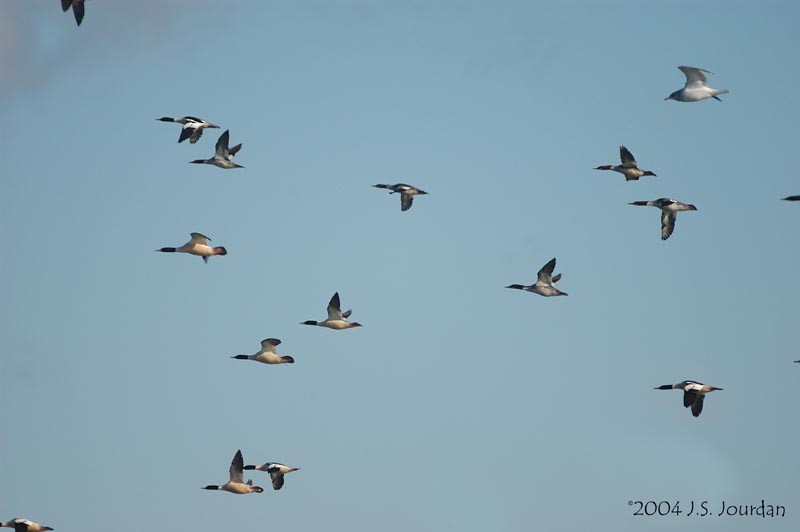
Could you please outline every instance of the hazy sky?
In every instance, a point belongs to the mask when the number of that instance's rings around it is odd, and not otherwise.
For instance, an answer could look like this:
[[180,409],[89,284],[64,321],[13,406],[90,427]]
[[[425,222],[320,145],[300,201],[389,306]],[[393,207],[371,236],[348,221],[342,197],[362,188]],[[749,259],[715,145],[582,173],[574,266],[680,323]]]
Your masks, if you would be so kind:
[[[249,529],[291,531],[665,531],[695,523],[709,531],[796,530],[800,522],[797,334],[800,205],[779,200],[800,190],[796,165],[799,80],[797,2],[179,1],[89,0],[81,28],[51,0],[0,0],[0,379],[0,520],[23,515],[65,532]],[[707,501],[714,514],[725,504],[760,504],[761,500],[787,507],[785,519],[634,516],[629,500]],[[229,127],[242,171],[187,164],[211,156],[219,130],[211,130],[195,145],[176,143],[180,128],[154,119],[189,114]],[[267,491],[242,497],[198,488],[223,483],[237,448],[249,463],[279,461],[301,468],[275,493],[264,473],[248,474]],[[662,99],[685,83],[679,64],[707,68],[712,87],[731,90],[722,100],[687,104]],[[502,287],[526,283],[554,256],[568,297],[548,299]],[[673,237],[662,243],[658,210],[626,205],[660,196],[693,203],[699,211],[680,214]],[[153,253],[157,247],[182,245],[193,230],[206,234],[230,252],[205,264],[198,257]],[[725,389],[709,395],[700,419],[682,407],[681,393],[652,388],[690,378]],[[324,317],[327,301],[336,290],[363,328],[338,332],[298,324]],[[627,183],[621,175],[591,168],[617,162],[620,143],[658,177]],[[230,355],[255,353],[263,337],[281,338],[279,353],[295,357],[295,365],[275,366],[232,360]],[[402,214],[398,199],[371,184],[408,182],[430,192]]]

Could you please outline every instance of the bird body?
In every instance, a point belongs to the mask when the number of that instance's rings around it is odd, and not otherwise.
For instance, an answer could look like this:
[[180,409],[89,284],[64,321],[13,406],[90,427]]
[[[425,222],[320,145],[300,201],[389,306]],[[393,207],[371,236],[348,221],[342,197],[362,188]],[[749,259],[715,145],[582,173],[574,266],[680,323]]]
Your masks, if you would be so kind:
[[243,468],[246,470],[255,470],[267,472],[271,478],[274,490],[280,490],[284,484],[284,475],[298,470],[301,468],[296,468],[284,465],[284,464],[268,462],[262,465],[255,466],[253,465],[248,465]]
[[407,184],[399,183],[394,185],[380,184],[373,185],[372,187],[391,190],[389,194],[400,193],[401,197],[401,211],[406,211],[412,207],[414,195],[427,195],[428,193],[422,190]]
[[717,95],[729,94],[729,90],[719,90],[709,87],[705,74],[710,73],[709,71],[695,67],[679,66],[678,68],[683,72],[686,77],[686,81],[685,86],[681,89],[672,93],[668,96],[664,98],[665,101],[670,99],[683,102],[694,102],[703,100],[709,98],[713,98],[721,102]]
[[219,128],[219,126],[210,123],[202,119],[190,116],[183,117],[176,118],[168,117],[163,117],[156,120],[167,122],[182,124],[182,129],[178,140],[179,144],[188,138],[191,144],[196,143],[202,135],[204,129],[209,128]]
[[274,338],[263,339],[261,343],[261,350],[253,355],[238,355],[231,357],[235,359],[246,360],[252,360],[267,364],[275,364],[294,363],[294,358],[290,356],[281,356],[276,353],[276,347],[281,344],[281,340]]
[[211,239],[200,233],[194,232],[190,234],[191,240],[185,244],[179,247],[163,247],[154,251],[161,252],[171,252],[186,253],[202,257],[206,264],[209,257],[217,255],[226,255],[227,251],[225,247],[212,247],[207,244]]
[[556,258],[553,258],[537,272],[537,281],[532,285],[513,284],[505,287],[508,288],[517,289],[534,293],[547,297],[556,296],[567,296],[568,294],[555,287],[554,284],[560,280],[562,276],[561,274],[553,275],[556,263]]
[[352,309],[342,313],[339,295],[337,291],[331,299],[327,307],[327,312],[328,316],[326,320],[320,322],[311,320],[300,323],[306,325],[313,325],[338,330],[348,329],[362,326],[357,322],[350,322],[346,320],[352,313]]
[[679,389],[684,391],[683,403],[686,408],[690,407],[694,417],[698,417],[702,413],[705,394],[709,393],[713,391],[723,389],[688,380],[676,384],[668,385],[664,385],[654,388],[664,390]]
[[618,172],[622,174],[626,177],[626,181],[637,180],[643,176],[656,176],[656,174],[648,170],[643,170],[639,168],[635,159],[629,150],[623,146],[619,146],[621,163],[620,165],[605,165],[594,168],[597,170],[610,170]]
[[54,529],[40,524],[24,518],[15,518],[9,521],[0,522],[0,527],[7,527],[14,528],[16,532],[42,532],[51,531]]
[[229,469],[229,481],[222,485],[210,485],[200,488],[207,490],[221,490],[236,494],[260,493],[264,491],[262,487],[252,485],[252,479],[245,483],[243,479],[243,469],[244,463],[241,451],[237,450]]
[[232,159],[242,147],[241,143],[229,149],[229,130],[225,130],[219,138],[215,147],[215,155],[208,159],[199,159],[191,161],[191,163],[198,164],[210,164],[224,169],[241,168],[244,167],[234,163]]
[[662,213],[662,228],[661,232],[662,236],[662,240],[668,239],[673,232],[678,212],[691,210],[696,211],[697,209],[693,204],[687,204],[668,198],[658,198],[660,199],[649,201],[637,201],[629,203],[629,205],[644,206],[652,206],[661,209]]

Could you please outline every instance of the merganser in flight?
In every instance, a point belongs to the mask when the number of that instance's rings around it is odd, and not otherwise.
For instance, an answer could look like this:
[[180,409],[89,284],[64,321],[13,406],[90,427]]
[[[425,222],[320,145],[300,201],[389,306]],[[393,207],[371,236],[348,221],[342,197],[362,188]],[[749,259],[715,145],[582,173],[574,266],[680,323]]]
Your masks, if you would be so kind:
[[220,486],[216,485],[209,485],[200,489],[209,490],[223,490],[235,494],[262,493],[264,488],[252,485],[252,479],[245,484],[243,480],[243,459],[241,451],[237,450],[230,467],[229,472],[230,475],[229,480],[226,484]]
[[182,129],[179,137],[178,144],[189,138],[191,144],[196,143],[201,137],[205,128],[219,128],[219,126],[210,123],[202,119],[190,116],[180,117],[181,118],[163,117],[156,120],[182,124]]
[[188,253],[194,255],[201,256],[206,264],[209,257],[217,255],[226,255],[227,251],[225,247],[210,247],[207,242],[211,239],[200,233],[192,232],[191,234],[191,240],[185,244],[179,247],[165,247],[155,250],[158,252],[171,252]]
[[252,465],[248,465],[243,468],[246,470],[255,470],[268,472],[272,480],[273,490],[280,490],[284,483],[284,475],[301,469],[291,467],[278,463],[264,463],[266,464],[256,466]]
[[290,356],[281,356],[276,353],[276,347],[281,344],[281,340],[274,338],[269,338],[261,341],[261,350],[253,355],[237,355],[230,358],[245,360],[252,360],[267,364],[282,364],[286,363],[293,364],[295,360]]
[[662,210],[662,216],[661,221],[662,227],[661,232],[662,236],[662,240],[668,239],[673,232],[676,220],[677,212],[684,211],[696,211],[697,209],[693,204],[686,204],[672,199],[664,198],[660,198],[652,201],[636,201],[628,204],[639,206],[653,206]]
[[553,258],[537,272],[537,280],[535,284],[529,286],[517,284],[506,286],[506,288],[518,289],[538,294],[546,297],[555,296],[566,296],[568,294],[559,290],[553,285],[562,278],[562,274],[552,275],[556,264],[556,258]]
[[390,194],[396,193],[396,192],[401,194],[401,211],[406,211],[411,208],[413,201],[413,197],[416,195],[425,195],[429,193],[407,184],[399,183],[394,185],[380,184],[373,185],[373,187],[391,190]]
[[729,90],[718,90],[709,87],[705,74],[711,72],[699,68],[684,66],[677,67],[683,72],[686,77],[686,85],[681,89],[674,92],[664,99],[665,101],[671,99],[683,102],[694,102],[703,100],[709,98],[713,98],[719,101],[723,101],[717,96],[723,94],[729,94]]
[[54,529],[23,518],[14,518],[14,519],[0,523],[0,527],[7,527],[14,528],[16,532],[35,532],[52,531]]
[[84,17],[85,9],[84,0],[61,0],[62,9],[64,13],[72,6],[74,17],[79,27]]
[[594,168],[596,170],[612,170],[621,173],[626,177],[626,181],[637,180],[643,176],[657,176],[652,171],[639,169],[634,157],[626,147],[620,145],[620,158],[622,164],[614,166],[612,165],[605,165]]
[[326,320],[319,322],[310,320],[300,323],[306,325],[313,325],[338,330],[346,329],[361,326],[361,324],[356,322],[348,322],[347,319],[351,314],[353,310],[347,310],[344,314],[341,310],[340,298],[337,291],[331,299],[327,307],[327,312],[328,316]]
[[790,196],[783,198],[783,200],[790,201],[800,201],[800,195],[792,195],[794,196]]
[[212,158],[206,159],[200,159],[191,161],[191,163],[198,164],[210,164],[224,169],[241,168],[245,167],[233,163],[232,159],[242,147],[241,143],[229,149],[229,130],[226,130],[219,138],[215,147],[215,154]]
[[694,417],[698,417],[701,413],[703,409],[703,405],[705,394],[709,393],[716,390],[723,390],[719,388],[692,381],[683,381],[679,383],[671,385],[668,384],[657,387],[655,389],[663,390],[680,389],[684,391],[683,401],[684,407],[690,407]]

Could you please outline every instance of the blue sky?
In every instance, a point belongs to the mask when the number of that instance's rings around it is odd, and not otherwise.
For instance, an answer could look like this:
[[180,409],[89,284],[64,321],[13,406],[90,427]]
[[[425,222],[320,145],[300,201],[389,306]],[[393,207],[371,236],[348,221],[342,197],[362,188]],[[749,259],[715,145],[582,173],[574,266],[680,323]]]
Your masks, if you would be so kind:
[[[799,206],[779,199],[800,192],[795,168],[798,6],[789,2],[541,2],[89,1],[81,28],[52,1],[0,3],[0,228],[4,252],[0,256],[0,427],[0,520],[23,515],[63,531],[253,528],[281,530],[565,530],[671,530],[695,517],[634,517],[628,500],[757,504],[762,500],[788,507],[785,519],[703,518],[705,530],[796,530],[798,474],[796,325]],[[241,497],[198,489],[222,481],[237,448],[249,464],[276,460],[299,467],[281,491]],[[197,115],[231,130],[231,144],[243,142],[236,172],[187,163],[213,154],[216,129],[195,145],[177,144],[178,127],[154,118]],[[662,99],[684,83],[678,64],[707,68],[711,86],[732,91],[724,100],[685,104]],[[534,280],[537,269],[555,255],[568,297],[547,299],[502,287]],[[673,197],[699,208],[679,216],[673,237],[661,242],[658,210],[627,206],[628,201]],[[690,378],[725,389],[710,395],[698,420],[682,407],[680,394],[651,388]],[[230,252],[205,264],[195,256],[155,254],[153,249],[185,243],[191,231],[203,232]],[[363,328],[338,332],[298,325],[321,317],[335,290]],[[621,175],[591,169],[616,162],[621,143],[659,177],[626,183]],[[295,356],[293,367],[231,361],[230,355],[255,353],[262,338],[281,338],[280,353]],[[401,214],[398,199],[370,185],[406,181],[430,192]],[[267,476],[251,475],[266,489]]]

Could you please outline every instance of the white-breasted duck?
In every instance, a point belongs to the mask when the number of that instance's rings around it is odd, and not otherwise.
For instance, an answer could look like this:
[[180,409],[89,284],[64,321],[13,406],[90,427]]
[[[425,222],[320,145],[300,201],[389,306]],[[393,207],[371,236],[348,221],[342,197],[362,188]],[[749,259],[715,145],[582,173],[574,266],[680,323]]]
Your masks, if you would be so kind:
[[248,465],[243,468],[246,470],[255,470],[267,472],[271,478],[274,491],[275,490],[280,490],[284,484],[284,475],[298,470],[301,468],[296,468],[277,463],[268,462],[262,465],[254,466],[256,465]]
[[85,9],[84,0],[61,0],[61,3],[63,12],[67,12],[71,6],[72,8],[74,17],[78,26],[80,26],[85,14]]
[[156,120],[161,121],[182,124],[182,129],[178,141],[179,144],[189,138],[191,144],[196,143],[201,137],[205,128],[219,128],[220,126],[213,124],[202,119],[190,116],[186,116],[177,118],[169,117],[163,117]]
[[194,232],[190,234],[191,240],[185,244],[179,247],[163,247],[154,251],[161,252],[171,252],[186,253],[202,257],[206,264],[209,257],[217,255],[226,255],[227,251],[225,247],[212,247],[207,244],[211,239],[200,233]]
[[50,531],[54,530],[53,528],[39,524],[28,519],[22,518],[15,518],[8,521],[0,522],[0,527],[7,527],[14,528],[16,532],[37,532]]
[[372,187],[390,190],[390,194],[396,193],[400,193],[401,203],[401,211],[406,211],[410,209],[413,203],[413,199],[415,195],[427,195],[428,193],[422,190],[407,184],[399,183],[394,185],[380,184],[373,185]]
[[253,355],[240,355],[232,356],[231,358],[242,360],[252,360],[267,364],[292,364],[295,362],[293,357],[289,356],[281,356],[276,353],[276,347],[281,344],[281,340],[274,338],[268,338],[261,341],[261,350]]
[[691,411],[694,417],[698,417],[702,413],[705,394],[709,393],[716,390],[723,390],[719,388],[692,381],[687,380],[676,384],[668,384],[657,387],[654,389],[665,390],[679,389],[684,391],[683,400],[684,407],[691,407]]
[[627,181],[636,180],[643,176],[657,176],[652,171],[640,169],[634,157],[628,149],[624,146],[619,147],[621,163],[620,165],[605,165],[594,168],[596,170],[610,170],[618,172],[624,175]]
[[348,310],[344,312],[341,311],[340,297],[337,291],[331,299],[327,307],[327,312],[328,316],[326,320],[320,322],[311,320],[303,322],[300,324],[319,326],[336,330],[340,330],[363,326],[357,322],[348,322],[347,318],[352,314],[352,310]]
[[506,287],[535,293],[546,297],[555,296],[565,296],[569,294],[563,292],[554,286],[554,283],[558,282],[562,276],[560,273],[554,276],[552,275],[556,265],[556,258],[553,258],[538,271],[537,276],[537,281],[532,285],[527,285],[513,284]]
[[241,168],[245,168],[233,162],[232,159],[242,147],[241,143],[229,149],[229,130],[225,130],[219,138],[215,147],[215,155],[208,159],[199,159],[191,161],[191,163],[198,164],[210,164],[224,169]]
[[243,479],[243,469],[244,463],[241,451],[237,450],[230,467],[229,472],[229,481],[223,485],[209,485],[200,489],[209,490],[221,490],[236,494],[260,493],[263,492],[263,488],[253,485],[250,479],[246,484]]
[[682,102],[694,102],[703,100],[709,98],[713,98],[719,101],[723,101],[717,95],[729,94],[730,90],[719,90],[709,87],[705,74],[710,72],[706,70],[694,67],[684,66],[677,67],[683,72],[686,77],[686,81],[685,86],[681,89],[672,93],[668,96],[664,98],[665,101],[670,99]]
[[674,230],[677,213],[683,211],[696,211],[697,209],[693,204],[687,204],[668,198],[660,198],[652,201],[637,201],[629,203],[629,205],[644,206],[651,206],[659,208],[662,212],[661,223],[661,237],[663,241],[670,237]]

